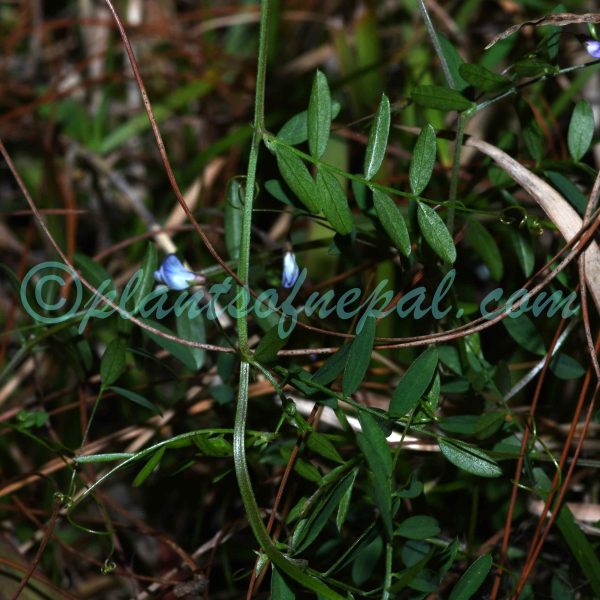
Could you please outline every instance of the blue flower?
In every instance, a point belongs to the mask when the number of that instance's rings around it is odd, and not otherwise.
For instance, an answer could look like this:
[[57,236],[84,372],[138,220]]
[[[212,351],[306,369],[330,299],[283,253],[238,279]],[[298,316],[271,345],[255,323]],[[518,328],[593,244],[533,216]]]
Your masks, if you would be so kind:
[[600,58],[600,41],[592,40],[585,40],[584,44],[587,51],[592,57],[596,58]]
[[169,254],[163,261],[159,269],[154,272],[154,277],[157,282],[165,284],[169,288],[175,290],[183,290],[195,283],[202,283],[206,280],[204,277],[186,269],[175,254]]
[[300,274],[300,270],[293,253],[289,251],[285,253],[283,260],[282,287],[287,288],[292,288],[296,282]]

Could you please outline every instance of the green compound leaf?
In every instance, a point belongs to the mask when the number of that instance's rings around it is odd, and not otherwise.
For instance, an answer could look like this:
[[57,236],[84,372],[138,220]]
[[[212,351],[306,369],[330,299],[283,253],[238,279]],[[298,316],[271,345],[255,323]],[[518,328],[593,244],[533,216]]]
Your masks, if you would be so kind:
[[289,338],[283,338],[279,335],[278,326],[276,325],[267,331],[260,341],[255,351],[255,359],[260,363],[268,363],[276,360],[277,354],[285,345]]
[[436,158],[436,134],[434,128],[428,123],[421,131],[415,145],[409,171],[409,183],[413,194],[418,195],[425,189],[429,182],[432,174]]
[[140,270],[140,280],[133,295],[131,305],[128,301],[125,307],[135,315],[138,311],[142,300],[149,294],[153,287],[155,282],[154,277],[154,272],[157,268],[158,260],[156,247],[154,243],[149,242],[142,263]]
[[470,220],[467,231],[466,239],[490,270],[492,276],[497,282],[503,277],[503,262],[501,253],[495,240],[486,228],[482,224],[475,220]]
[[[297,145],[307,141],[308,137],[308,111],[306,110],[297,114],[286,122],[279,131],[276,137],[281,141],[289,145]],[[341,104],[336,101],[332,101],[331,108],[331,120],[335,119],[338,115],[341,109]]]
[[314,382],[320,385],[326,386],[336,379],[338,375],[342,372],[346,364],[350,347],[348,343],[340,347],[337,352],[328,358],[325,362],[314,374],[312,378]]
[[329,139],[331,120],[331,101],[329,88],[327,80],[325,76],[321,71],[317,70],[313,83],[309,104],[308,113],[308,141],[310,153],[313,158],[318,159],[324,154]]
[[100,372],[101,384],[103,388],[107,387],[116,381],[124,371],[126,359],[126,345],[124,341],[118,338],[111,341],[107,347],[101,359]]
[[29,429],[41,427],[47,423],[50,417],[48,413],[44,411],[38,411],[20,410],[16,416],[17,427],[21,429]]
[[317,173],[316,186],[320,204],[323,212],[328,221],[337,232],[343,235],[350,233],[353,228],[353,220],[346,196],[337,178],[326,170],[319,169]]
[[460,93],[447,87],[432,85],[421,85],[414,88],[410,96],[416,104],[425,108],[430,108],[443,111],[456,110],[461,111],[472,108],[476,105],[466,98]]
[[380,535],[369,543],[361,546],[357,551],[352,564],[352,579],[355,584],[359,586],[363,585],[373,573],[378,563],[384,547],[383,540]]
[[571,117],[568,132],[568,147],[571,155],[575,161],[579,161],[585,154],[589,148],[594,134],[595,124],[592,109],[589,103],[584,100],[580,100],[576,105]]
[[582,377],[586,371],[584,367],[574,358],[564,353],[561,353],[554,356],[551,361],[550,368],[557,377],[564,380],[576,379]]
[[511,86],[512,82],[504,76],[496,74],[480,64],[462,64],[459,68],[460,74],[464,80],[474,87],[486,92],[490,92],[500,90]]
[[301,458],[296,458],[294,465],[294,471],[302,477],[307,480],[317,484],[321,481],[323,477],[319,470],[311,463]]
[[530,352],[542,356],[546,354],[545,344],[543,339],[536,327],[534,321],[525,314],[521,314],[517,316],[512,316],[510,312],[507,317],[502,320],[503,325],[513,339],[521,346]]
[[461,91],[468,87],[468,82],[463,79],[460,74],[460,66],[464,64],[464,60],[458,52],[455,47],[449,39],[441,33],[437,33],[437,37],[443,54],[445,58],[454,81],[455,87],[458,91]]
[[336,518],[336,526],[339,532],[340,531],[345,521],[350,507],[350,503],[352,495],[353,488],[356,477],[358,473],[358,468],[355,468],[350,475],[351,479],[351,483],[350,484],[344,493],[339,503]]
[[505,233],[508,239],[512,249],[517,258],[520,267],[526,277],[529,277],[533,271],[535,260],[533,249],[530,242],[522,233],[507,226]]
[[537,58],[527,58],[516,62],[513,66],[514,72],[518,75],[524,77],[535,77],[544,74],[555,74],[559,68]]
[[544,149],[543,146],[544,142],[541,128],[535,120],[531,119],[525,125],[522,130],[523,140],[528,151],[532,158],[538,163],[541,161]]
[[362,330],[351,343],[342,383],[342,389],[344,396],[348,396],[354,393],[359,387],[364,377],[369,365],[375,338],[376,320],[374,317],[368,317],[365,322]]
[[551,584],[551,596],[552,600],[575,600],[574,587],[568,580],[568,576],[563,570],[553,573]]
[[482,440],[488,438],[499,430],[505,422],[505,414],[501,412],[485,412],[480,415],[475,424],[474,432],[477,439]]
[[306,442],[309,449],[323,457],[336,462],[343,463],[343,460],[333,443],[324,434],[314,431],[309,433]]
[[358,416],[363,431],[356,434],[357,442],[366,459],[369,468],[369,472],[373,482],[373,493],[389,538],[393,535],[391,497],[391,489],[392,461],[391,452],[386,440],[384,433],[372,416],[368,413],[361,411]]
[[[143,333],[181,362],[190,369],[196,370],[197,360],[192,351],[192,347],[177,342],[158,335],[144,329]],[[140,319],[143,323],[164,333],[174,335],[170,329],[158,322],[148,319]]]
[[113,391],[123,397],[130,401],[151,411],[157,414],[162,415],[161,409],[156,405],[148,400],[144,397],[137,393],[118,386],[111,386],[107,387],[107,391]]
[[410,517],[402,522],[397,528],[395,532],[395,535],[414,540],[423,540],[428,538],[437,536],[440,532],[440,528],[436,519],[431,516],[416,516]]
[[103,266],[91,258],[84,254],[76,253],[74,256],[74,265],[80,270],[82,274],[94,287],[99,288],[104,284],[103,291],[104,289],[103,295],[110,297],[109,294],[111,291],[115,291],[114,283]]
[[465,572],[450,593],[449,600],[469,600],[476,593],[487,577],[492,565],[492,557],[489,553],[476,559]]
[[390,102],[386,95],[382,94],[381,100],[371,128],[364,161],[364,169],[365,179],[370,180],[376,175],[381,165],[384,158],[389,134],[390,124]]
[[165,450],[165,446],[161,446],[157,451],[153,453],[151,457],[144,466],[139,472],[135,478],[133,482],[133,487],[139,487],[150,475],[159,464],[164,454]]
[[266,190],[270,194],[276,199],[281,202],[290,206],[294,207],[297,203],[287,192],[283,187],[280,180],[276,179],[272,179],[265,182],[264,186]]
[[444,432],[465,435],[474,435],[479,418],[477,415],[451,415],[440,418],[439,422],[439,426]]
[[363,436],[369,440],[373,452],[370,457],[374,460],[368,462],[378,463],[378,467],[385,478],[390,478],[392,473],[392,458],[390,449],[387,443],[385,434],[375,419],[371,414],[361,410],[358,415],[361,426],[362,433],[357,434]]
[[[199,314],[191,318],[189,310],[184,310],[176,317],[176,325],[177,335],[183,339],[200,343],[206,343],[205,323],[203,315]],[[205,361],[206,355],[206,351],[202,348],[188,347],[195,366],[195,370],[201,369]]]
[[232,452],[232,446],[222,435],[214,437],[210,437],[210,434],[201,434],[193,437],[193,442],[203,455],[216,457],[231,456]]
[[[593,591],[593,597],[600,597],[600,562],[597,551],[575,521],[573,514],[567,505],[563,502],[556,519],[556,523],[573,556],[577,560],[582,572],[586,577]],[[533,473],[536,484],[535,490],[539,497],[545,500],[552,486],[551,481],[543,470],[539,468],[534,468]]]
[[418,201],[418,209],[417,216],[419,227],[425,239],[438,256],[445,262],[452,265],[456,259],[456,250],[453,239],[445,224],[439,215],[430,207]]
[[503,472],[498,465],[490,456],[480,449],[460,440],[445,438],[440,438],[439,443],[440,450],[451,463],[468,472],[479,476],[491,478],[500,476]]
[[283,600],[295,600],[296,597],[294,592],[288,583],[287,579],[283,575],[277,568],[273,566],[271,581],[271,597]]
[[430,384],[436,371],[438,362],[438,356],[436,348],[432,347],[423,352],[409,367],[400,380],[390,402],[389,411],[390,416],[397,418],[404,416],[412,411],[417,405],[421,397],[423,396]]
[[354,482],[354,475],[350,473],[333,486],[316,504],[308,517],[299,521],[292,537],[292,546],[295,554],[300,553],[310,546],[315,540],[326,525],[329,518],[338,507],[341,500],[348,488],[352,486]]
[[410,477],[409,480],[405,486],[394,493],[394,496],[401,498],[413,499],[417,497],[422,494],[424,488],[423,484],[419,481],[413,472]]
[[[419,577],[423,572],[427,564],[434,554],[434,550],[432,547],[428,552],[426,548],[419,552],[419,555],[424,557],[419,560],[415,558],[416,562],[412,561],[410,565],[406,569],[394,574],[395,583],[389,588],[392,593],[396,594],[409,585],[415,589],[417,589]],[[423,597],[422,594],[416,597]]]
[[312,177],[304,163],[294,152],[285,146],[277,144],[275,149],[278,166],[281,175],[291,190],[307,209],[312,213],[319,213],[319,208],[315,183]]
[[407,257],[411,252],[411,244],[405,220],[400,210],[388,195],[374,188],[373,197],[375,211],[380,222],[386,232],[396,247]]
[[237,260],[239,257],[239,251],[242,227],[244,187],[238,179],[234,178],[229,183],[226,195],[227,199],[224,210],[224,222],[225,244],[229,255],[232,260]]
[[585,194],[583,194],[581,190],[571,179],[560,173],[555,171],[544,171],[549,181],[577,211],[580,215],[584,215],[588,200]]

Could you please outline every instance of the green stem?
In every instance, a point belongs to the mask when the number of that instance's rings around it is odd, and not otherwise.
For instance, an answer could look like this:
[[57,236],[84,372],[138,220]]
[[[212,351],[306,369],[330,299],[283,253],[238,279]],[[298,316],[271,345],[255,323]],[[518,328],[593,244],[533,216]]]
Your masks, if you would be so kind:
[[587,68],[597,66],[600,64],[600,60],[567,67],[559,70],[551,74],[545,74],[516,85],[516,86],[490,99],[484,101],[479,104],[471,111],[472,113],[479,112],[500,101],[517,93],[522,90],[535,84],[573,72],[579,71]]
[[431,39],[432,44],[440,62],[447,82],[450,88],[455,89],[456,85],[448,64],[442,49],[436,32],[426,7],[424,0],[418,0],[418,4],[422,17]]
[[[269,8],[270,0],[262,0],[258,61],[255,98],[255,110],[251,145],[246,178],[244,204],[242,220],[242,229],[238,267],[238,277],[245,286],[248,280],[251,238],[252,213],[259,151],[262,138],[265,131],[265,120],[264,116],[268,38]],[[239,317],[237,321],[240,349],[243,355],[249,355],[247,322],[245,317],[244,294],[238,294],[238,310],[244,315]]]
[[[97,409],[104,393],[104,386],[101,386],[100,390],[93,405],[91,413],[88,419],[87,425],[84,433],[82,439],[79,450],[79,454],[82,453],[86,444]],[[77,469],[73,469],[68,492],[67,491],[67,496],[70,500],[73,496],[75,485],[75,481],[77,474]]]
[[[303,586],[330,600],[344,600],[342,596],[335,592],[324,583],[308,574],[296,563],[285,557],[273,543],[264,525],[253,491],[247,464],[245,445],[245,431],[248,407],[248,389],[250,366],[248,359],[250,352],[248,344],[248,328],[244,303],[244,295],[238,293],[238,338],[242,356],[247,358],[241,361],[238,395],[233,438],[233,455],[235,470],[241,497],[245,508],[248,521],[257,540],[273,564],[283,572]],[[255,98],[254,128],[247,171],[245,197],[243,212],[238,274],[242,284],[247,285],[249,270],[252,214],[259,149],[264,133],[264,109],[268,42],[269,0],[262,0],[257,75]]]
[[458,185],[458,181],[460,172],[460,162],[465,128],[468,118],[468,113],[460,113],[458,120],[456,139],[454,150],[453,162],[450,185],[449,196],[447,220],[447,227],[451,234],[453,233],[456,208],[456,201]]
[[385,576],[383,585],[382,600],[388,600],[391,598],[389,589],[391,585],[392,581],[392,566],[393,546],[389,541],[386,545],[386,553]]
[[245,441],[245,426],[247,417],[248,401],[248,387],[250,364],[246,361],[242,361],[240,369],[240,377],[237,408],[235,418],[233,442],[233,454],[235,470],[241,497],[245,507],[247,519],[258,542],[273,564],[298,583],[330,600],[344,600],[344,598],[319,580],[309,575],[295,562],[285,557],[273,543],[264,525],[253,491],[246,460]]

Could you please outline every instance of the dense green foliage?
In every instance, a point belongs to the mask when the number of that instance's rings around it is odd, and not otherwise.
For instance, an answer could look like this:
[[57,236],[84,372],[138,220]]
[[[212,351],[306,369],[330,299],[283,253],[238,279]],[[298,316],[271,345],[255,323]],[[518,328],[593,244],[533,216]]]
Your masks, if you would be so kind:
[[[264,2],[259,5],[216,3],[192,11],[186,2],[130,2],[114,6],[126,25],[123,38],[104,3],[58,2],[35,11],[7,3],[0,11],[5,57],[0,133],[4,162],[0,169],[3,338],[0,346],[1,488],[0,589],[27,598],[377,598],[600,598],[600,567],[596,521],[600,521],[596,406],[600,254],[596,245],[598,154],[594,139],[599,61],[588,55],[577,36],[595,37],[594,26],[561,13],[586,13],[584,2],[421,3]],[[292,251],[302,271],[297,285],[282,285],[282,259]],[[507,26],[550,15],[550,20],[522,28],[486,47]],[[559,498],[549,530],[545,501]],[[163,258],[173,252],[184,262],[168,268]],[[140,69],[130,69],[129,43]]]

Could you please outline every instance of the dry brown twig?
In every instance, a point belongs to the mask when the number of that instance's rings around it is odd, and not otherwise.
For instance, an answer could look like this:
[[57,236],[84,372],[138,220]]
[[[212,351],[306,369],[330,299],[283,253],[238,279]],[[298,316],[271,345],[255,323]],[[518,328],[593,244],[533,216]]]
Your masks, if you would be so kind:
[[527,21],[514,25],[494,37],[485,47],[486,51],[498,42],[521,30],[523,27],[530,26],[538,27],[543,26],[563,26],[575,24],[600,23],[600,13],[594,13],[576,14],[572,13],[559,13],[545,16],[538,19]]

